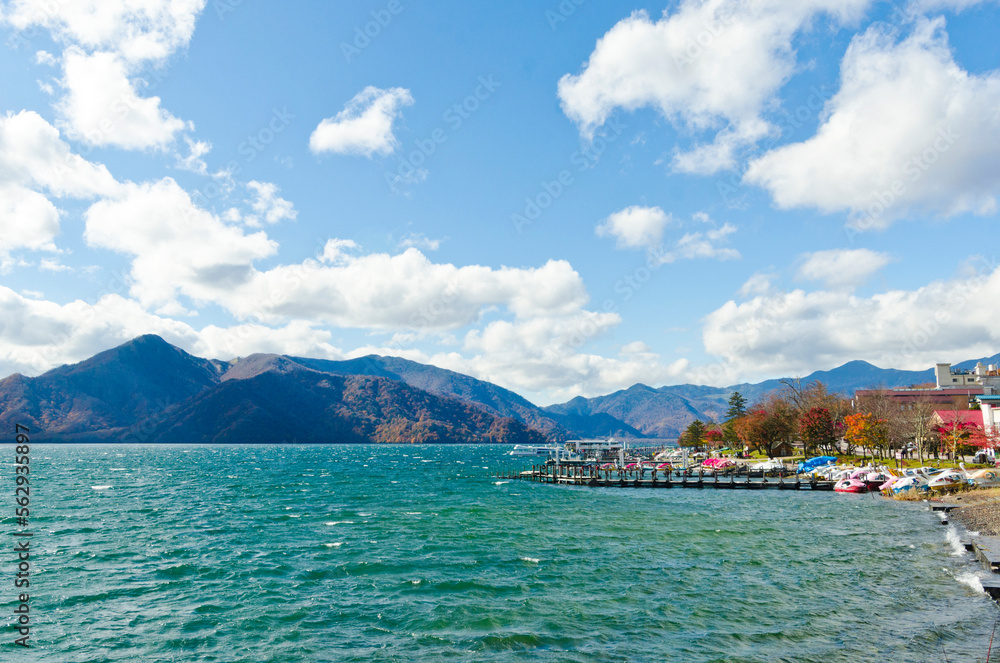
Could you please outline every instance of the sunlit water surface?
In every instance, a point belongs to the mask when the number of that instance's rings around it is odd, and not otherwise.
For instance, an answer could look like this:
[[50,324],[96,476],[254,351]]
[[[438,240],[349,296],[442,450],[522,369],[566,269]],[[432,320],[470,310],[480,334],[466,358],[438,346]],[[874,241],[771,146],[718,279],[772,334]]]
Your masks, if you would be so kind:
[[[977,567],[926,505],[834,493],[572,488],[497,479],[490,474],[515,463],[500,446],[47,446],[32,447],[32,650],[13,648],[13,582],[0,583],[6,634],[0,659],[61,663],[103,661],[653,661],[984,661],[998,609],[977,587]],[[13,554],[7,554],[3,576],[14,577]],[[16,523],[5,519],[8,544]]]

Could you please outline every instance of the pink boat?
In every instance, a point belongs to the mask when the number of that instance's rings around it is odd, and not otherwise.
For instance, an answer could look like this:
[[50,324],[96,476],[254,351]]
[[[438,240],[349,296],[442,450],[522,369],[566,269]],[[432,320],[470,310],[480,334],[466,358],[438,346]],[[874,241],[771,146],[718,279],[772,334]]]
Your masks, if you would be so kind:
[[836,492],[851,493],[866,493],[870,491],[869,486],[864,480],[849,478],[843,478],[835,484],[834,489]]

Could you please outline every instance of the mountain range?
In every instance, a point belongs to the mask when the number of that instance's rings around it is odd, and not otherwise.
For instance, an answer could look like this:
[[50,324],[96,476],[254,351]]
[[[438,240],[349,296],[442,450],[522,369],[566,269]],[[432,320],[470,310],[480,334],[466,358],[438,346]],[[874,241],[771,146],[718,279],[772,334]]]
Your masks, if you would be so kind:
[[[341,362],[261,353],[228,361],[195,357],[154,335],[145,335],[76,364],[58,367],[34,378],[16,374],[0,380],[0,425],[11,431],[17,422],[33,428],[34,441],[84,442],[221,443],[299,442],[451,443],[455,442],[532,443],[576,437],[676,437],[693,419],[722,420],[729,396],[737,390],[751,402],[783,386],[781,379],[722,388],[691,385],[652,387],[640,384],[602,397],[573,399],[564,403],[541,408],[508,389],[455,372],[395,357],[372,355]],[[856,389],[877,386],[896,387],[933,382],[933,371],[881,369],[860,360],[829,371],[819,371],[800,379],[803,384],[822,381],[830,391],[851,395]],[[1000,363],[1000,355],[981,359],[984,363]],[[974,367],[975,359],[956,367]]]

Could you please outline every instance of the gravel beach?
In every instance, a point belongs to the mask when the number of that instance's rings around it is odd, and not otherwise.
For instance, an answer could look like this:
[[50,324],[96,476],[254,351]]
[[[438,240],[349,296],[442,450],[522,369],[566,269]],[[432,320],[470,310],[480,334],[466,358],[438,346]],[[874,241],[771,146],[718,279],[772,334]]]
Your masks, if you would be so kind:
[[943,497],[940,501],[961,506],[950,513],[950,518],[960,523],[968,530],[986,536],[1000,536],[1000,488],[969,491]]

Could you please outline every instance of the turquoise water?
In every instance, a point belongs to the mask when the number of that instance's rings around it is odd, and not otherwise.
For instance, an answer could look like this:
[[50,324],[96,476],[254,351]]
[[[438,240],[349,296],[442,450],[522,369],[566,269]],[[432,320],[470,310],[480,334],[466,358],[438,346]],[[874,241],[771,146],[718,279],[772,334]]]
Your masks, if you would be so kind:
[[[13,581],[0,581],[4,620],[0,660],[59,662],[92,661],[858,661],[983,661],[999,610],[975,587],[975,566],[946,539],[947,528],[922,505],[833,493],[575,488],[497,480],[488,473],[514,464],[501,447],[247,446],[32,446],[32,644],[30,652],[13,648]],[[12,552],[0,558],[0,576],[12,578],[16,567]],[[14,486],[9,463],[2,480]],[[7,542],[16,524],[6,519]]]

